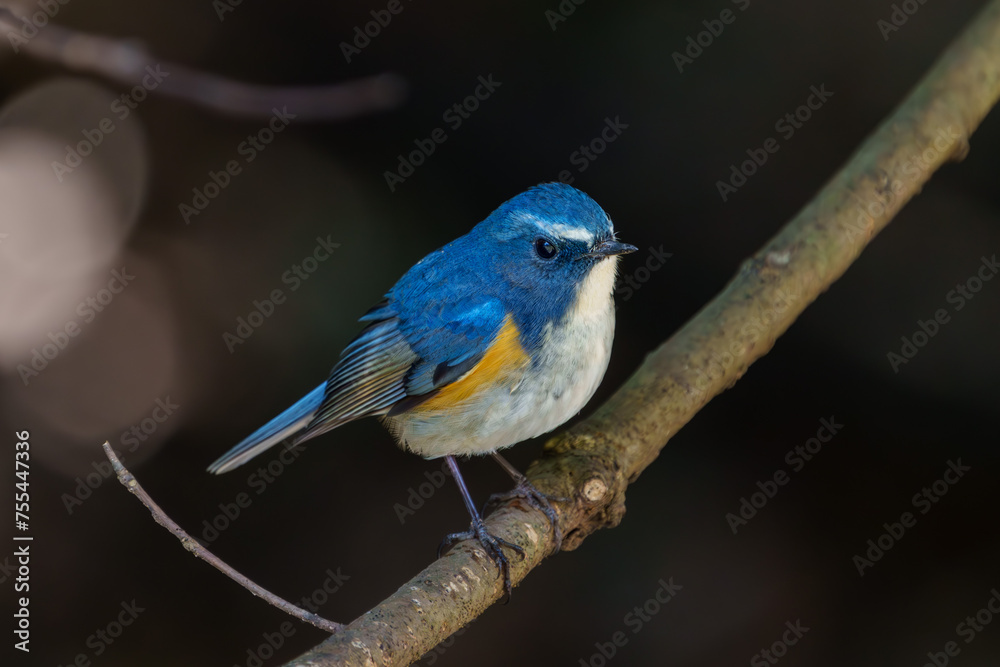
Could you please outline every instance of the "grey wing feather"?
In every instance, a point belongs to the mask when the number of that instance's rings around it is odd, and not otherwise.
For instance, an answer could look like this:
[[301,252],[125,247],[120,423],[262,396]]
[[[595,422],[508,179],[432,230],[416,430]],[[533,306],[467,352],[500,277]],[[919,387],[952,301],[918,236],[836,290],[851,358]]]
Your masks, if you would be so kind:
[[305,429],[294,441],[300,442],[326,432],[344,423],[367,416],[385,414],[394,404],[407,396],[406,379],[419,357],[406,341],[398,327],[398,318],[392,317],[371,324],[345,349],[327,381],[323,401]]

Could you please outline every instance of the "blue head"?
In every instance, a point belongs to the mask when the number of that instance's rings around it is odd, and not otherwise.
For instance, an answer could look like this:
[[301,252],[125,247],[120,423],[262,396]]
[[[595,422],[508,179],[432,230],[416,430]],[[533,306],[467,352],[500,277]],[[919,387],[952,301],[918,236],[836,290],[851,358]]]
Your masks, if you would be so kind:
[[595,201],[581,191],[563,183],[547,183],[530,189],[504,203],[466,237],[477,252],[484,269],[500,279],[494,282],[494,295],[502,299],[512,311],[523,333],[533,339],[546,323],[560,320],[570,309],[592,303],[595,308],[606,304],[613,289],[618,255],[635,251],[636,247],[616,242],[612,220]]

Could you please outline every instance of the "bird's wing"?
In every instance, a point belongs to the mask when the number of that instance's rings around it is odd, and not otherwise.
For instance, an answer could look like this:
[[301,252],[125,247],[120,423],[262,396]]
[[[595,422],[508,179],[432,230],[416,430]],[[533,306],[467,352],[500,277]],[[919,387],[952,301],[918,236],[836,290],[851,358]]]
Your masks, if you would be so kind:
[[504,326],[507,314],[500,301],[487,297],[468,296],[454,302],[420,298],[423,307],[413,307],[413,301],[396,300],[389,298],[360,319],[369,325],[345,349],[327,381],[322,403],[303,432],[296,439],[297,443],[316,436],[354,419],[400,411],[426,399],[463,376],[482,359]]

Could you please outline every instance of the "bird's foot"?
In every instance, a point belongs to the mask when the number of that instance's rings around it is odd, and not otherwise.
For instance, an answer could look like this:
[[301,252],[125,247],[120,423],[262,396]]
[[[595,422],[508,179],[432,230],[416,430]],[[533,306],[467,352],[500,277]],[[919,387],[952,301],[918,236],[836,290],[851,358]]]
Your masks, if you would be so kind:
[[523,560],[525,553],[521,547],[488,532],[484,523],[480,518],[474,517],[469,531],[450,534],[445,537],[438,549],[438,558],[457,543],[464,540],[476,538],[480,542],[489,558],[495,563],[499,571],[499,575],[503,577],[506,596],[509,600],[512,589],[512,584],[510,574],[510,563],[503,551],[504,546],[517,553]]
[[[559,525],[559,515],[550,502],[550,497],[541,492],[522,475],[515,478],[516,486],[508,492],[493,494],[487,502],[486,508],[498,505],[504,502],[515,499],[524,501],[530,506],[544,513],[549,520],[553,531],[554,553],[560,552],[563,539],[563,535]],[[559,497],[551,497],[551,499],[560,502],[569,502],[570,499]]]

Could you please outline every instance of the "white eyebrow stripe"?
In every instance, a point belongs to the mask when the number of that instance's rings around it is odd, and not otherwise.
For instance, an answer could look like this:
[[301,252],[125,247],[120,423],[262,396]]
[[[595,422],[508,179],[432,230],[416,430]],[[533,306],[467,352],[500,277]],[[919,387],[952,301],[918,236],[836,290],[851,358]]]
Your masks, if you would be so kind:
[[563,223],[547,224],[542,222],[538,225],[545,231],[560,238],[585,242],[589,243],[594,241],[594,235],[587,230],[577,227],[572,227]]
[[521,219],[525,221],[533,224],[537,227],[544,233],[564,239],[591,243],[595,240],[593,234],[585,229],[580,227],[571,226],[564,223],[553,223],[549,222],[544,219],[529,213],[521,213]]

